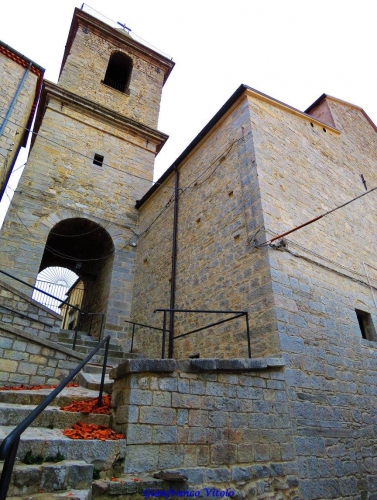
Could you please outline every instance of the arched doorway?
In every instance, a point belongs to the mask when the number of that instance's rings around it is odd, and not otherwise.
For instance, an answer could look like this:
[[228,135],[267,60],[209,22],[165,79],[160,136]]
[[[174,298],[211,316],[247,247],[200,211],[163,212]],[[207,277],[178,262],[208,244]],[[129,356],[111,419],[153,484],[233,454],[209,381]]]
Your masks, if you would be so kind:
[[[88,219],[75,217],[63,220],[55,225],[51,230],[47,239],[40,267],[39,272],[50,267],[59,266],[70,270],[75,273],[82,282],[85,289],[85,293],[81,307],[86,313],[96,313],[99,315],[89,319],[92,325],[92,335],[99,336],[98,326],[101,322],[100,313],[106,313],[113,264],[114,248],[113,241],[107,230],[95,222]],[[79,327],[85,330],[85,320]]]

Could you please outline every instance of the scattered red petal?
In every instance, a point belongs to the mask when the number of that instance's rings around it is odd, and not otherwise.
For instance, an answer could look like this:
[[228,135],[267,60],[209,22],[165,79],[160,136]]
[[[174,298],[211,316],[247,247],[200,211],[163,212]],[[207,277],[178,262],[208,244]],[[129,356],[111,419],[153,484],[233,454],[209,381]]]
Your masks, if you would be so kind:
[[62,410],[72,412],[77,412],[89,414],[89,413],[96,414],[103,414],[110,415],[110,405],[111,399],[109,395],[107,395],[102,397],[102,406],[98,407],[98,397],[91,400],[83,401],[76,401],[69,405],[59,408]]
[[116,433],[111,429],[104,425],[88,424],[83,422],[79,422],[72,425],[72,429],[64,429],[63,432],[64,435],[72,439],[81,439],[90,440],[94,439],[103,440],[115,440],[124,439],[124,435]]

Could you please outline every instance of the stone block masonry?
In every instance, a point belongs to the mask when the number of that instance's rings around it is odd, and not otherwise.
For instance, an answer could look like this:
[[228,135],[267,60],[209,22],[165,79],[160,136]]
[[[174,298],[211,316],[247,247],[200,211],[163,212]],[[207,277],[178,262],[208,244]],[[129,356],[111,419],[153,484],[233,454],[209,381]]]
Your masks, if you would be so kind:
[[297,498],[297,482],[294,458],[294,438],[290,422],[286,390],[282,372],[283,360],[275,358],[260,360],[228,360],[225,367],[223,360],[128,360],[110,373],[110,377],[115,379],[112,398],[114,413],[113,425],[115,430],[124,434],[127,441],[125,472],[136,474],[168,469],[175,469],[188,476],[190,487],[194,485],[232,487],[247,494],[249,498],[284,499]]
[[[38,83],[38,75],[39,71],[32,67],[32,71],[28,72],[7,122],[0,138],[0,188],[3,188],[10,170],[17,155],[20,147],[24,144],[25,138],[23,127],[27,126],[30,119],[34,112],[32,108],[35,101],[35,96]],[[0,47],[0,73],[1,77],[0,86],[0,124],[3,125],[6,116],[9,110],[21,81],[26,71],[28,63],[15,55],[10,47],[6,47],[1,42]]]
[[85,356],[60,346],[48,340],[22,331],[2,323],[0,326],[0,385],[8,386],[24,384],[25,385],[58,384],[70,371],[74,369]]
[[375,391],[372,378],[365,372],[363,376],[368,382],[363,395],[355,393],[355,383],[341,375],[336,383],[337,389],[331,387],[330,378],[320,380],[286,364],[286,360],[277,357],[255,359],[127,360],[111,372],[110,377],[115,379],[112,398],[114,428],[126,436],[127,450],[124,471],[128,474],[139,474],[162,470],[178,471],[188,476],[190,487],[212,486],[231,487],[241,492],[239,498],[299,498],[303,500],[322,500],[326,498],[357,500],[361,498],[372,499],[377,490],[374,478],[375,422],[375,410],[372,397]]
[[38,337],[53,340],[56,335],[59,331],[61,324],[61,316],[35,301],[25,294],[17,290],[8,284],[0,280],[0,322],[7,326],[12,326],[16,328],[22,328],[23,332],[33,335],[38,335]]

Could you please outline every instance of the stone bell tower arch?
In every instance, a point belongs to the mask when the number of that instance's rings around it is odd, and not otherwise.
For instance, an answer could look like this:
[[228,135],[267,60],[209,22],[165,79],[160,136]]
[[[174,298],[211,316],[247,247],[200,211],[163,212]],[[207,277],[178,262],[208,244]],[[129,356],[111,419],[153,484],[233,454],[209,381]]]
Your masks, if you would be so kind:
[[[125,326],[124,321],[130,314],[135,255],[137,246],[137,211],[134,204],[151,186],[155,156],[168,138],[157,130],[157,126],[162,88],[174,65],[171,60],[135,40],[123,30],[115,29],[79,9],[75,9],[64,55],[58,85],[45,80],[42,90],[30,155],[18,188],[0,234],[0,268],[32,284],[44,263],[61,265],[62,254],[75,262],[82,262],[77,274],[101,275],[101,279],[107,280],[108,298],[96,307],[107,314],[106,331],[121,342]],[[96,245],[100,254],[108,247],[113,257],[106,260],[106,278],[100,267],[101,255],[96,255]],[[109,240],[101,246],[101,233]],[[51,234],[60,232],[64,236],[51,238]],[[82,251],[86,243],[91,251]]]

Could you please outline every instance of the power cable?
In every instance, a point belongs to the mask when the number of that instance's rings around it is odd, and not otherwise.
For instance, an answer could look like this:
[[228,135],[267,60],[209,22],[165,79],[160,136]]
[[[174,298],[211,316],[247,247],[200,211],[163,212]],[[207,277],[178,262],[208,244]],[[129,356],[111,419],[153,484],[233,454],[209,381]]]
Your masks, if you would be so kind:
[[[91,157],[84,154],[58,142],[52,139],[21,125],[20,124],[9,119],[8,121],[21,128],[35,135],[39,138],[46,140],[77,155],[91,160],[93,159]],[[110,168],[117,171],[136,178],[148,182],[153,184],[151,185],[162,185],[162,183],[154,182],[154,181],[132,173],[113,166],[104,162],[103,161],[102,165]],[[5,118],[1,114],[0,117]],[[175,188],[170,188],[173,189]]]
[[[220,161],[220,160],[228,155],[235,144],[239,142],[243,138],[239,138],[234,140],[231,144],[226,150],[226,151],[216,156],[216,157],[210,164],[196,179],[192,181],[192,183],[185,187],[179,189],[178,196],[184,194],[188,189],[200,187],[202,185],[212,176],[221,164],[222,162],[218,164],[212,173],[205,179],[199,184],[197,184],[197,180],[204,175],[204,173],[208,171],[215,163]],[[154,224],[159,218],[169,207],[173,201],[176,193],[173,193],[169,200],[161,211],[149,225],[146,229],[141,232],[139,236],[140,237],[147,233]]]
[[[138,233],[130,226],[125,225],[113,220],[108,218],[104,219],[100,219],[100,218],[92,214],[93,219],[98,219],[93,221],[94,222],[101,226],[90,231],[87,233],[82,233],[74,235],[63,235],[58,233],[50,232],[52,234],[63,237],[77,237],[85,235],[100,229],[106,229],[112,224],[122,227],[123,229],[127,229],[133,232],[138,237]],[[48,205],[53,208],[57,206],[61,207],[66,210],[70,210],[72,212],[76,212],[75,215],[78,218],[86,218],[84,214],[80,213],[79,210],[71,206],[63,204],[57,201],[51,201],[46,198],[43,201],[43,203]],[[29,187],[29,191],[25,191],[25,193],[28,197],[33,197],[33,190],[36,196],[40,196],[40,192]],[[8,186],[12,191],[21,193],[21,195],[24,191],[17,191],[12,188]],[[15,209],[15,205],[13,203],[12,207]]]
[[289,234],[290,234],[306,226],[311,224],[328,215],[340,209],[357,200],[366,195],[371,193],[376,190],[377,190],[377,186],[373,188],[350,200],[324,213],[290,230],[280,234],[277,236],[265,242],[254,246],[257,248],[263,247],[271,244],[272,242],[282,238]]
[[7,193],[6,193],[10,202],[10,204],[18,219],[23,226],[32,237],[32,241],[37,243],[55,256],[76,262],[89,262],[103,260],[107,258],[112,255],[114,255],[120,251],[121,249],[117,251],[113,250],[114,251],[103,257],[87,259],[74,257],[63,253],[47,245],[47,244],[43,245],[40,241],[35,239],[33,234],[22,220],[17,211],[12,203],[12,201]]
[[[358,272],[353,269],[343,265],[324,256],[311,250],[295,241],[291,239],[286,238],[287,243],[290,245],[296,246],[306,252],[322,260],[326,261],[347,271],[362,278],[365,278],[364,274]],[[271,248],[279,250],[286,250],[286,248],[272,246]],[[271,230],[267,231],[274,234],[278,234],[277,233]],[[318,265],[320,265],[319,262]],[[312,261],[315,262],[317,261]]]
[[[20,124],[9,119],[8,121],[26,130],[35,135],[39,138],[41,138],[69,151],[82,157],[92,160],[92,158],[78,151],[72,149],[65,145],[53,140],[50,138],[39,133],[35,132],[30,129],[26,127],[21,126]],[[110,168],[118,172],[118,173],[122,173],[150,183],[153,185],[162,186],[164,185],[164,182],[154,182],[154,181],[121,169],[106,163],[103,163],[102,165]],[[163,187],[166,190],[174,190],[174,188]],[[196,187],[191,185],[186,187],[180,189],[185,189],[191,187]],[[0,117],[4,117],[1,114]],[[237,139],[237,141],[241,139]]]
[[[151,48],[155,50],[165,57],[169,58],[167,59],[173,60],[173,58],[156,47],[151,44],[140,36],[128,28],[128,30],[132,32],[135,36],[141,40],[147,45]],[[110,21],[116,25],[120,24],[120,23],[104,15],[87,4],[83,2],[82,7],[84,6],[84,5],[104,18]],[[111,26],[110,26],[110,27],[114,28]]]

